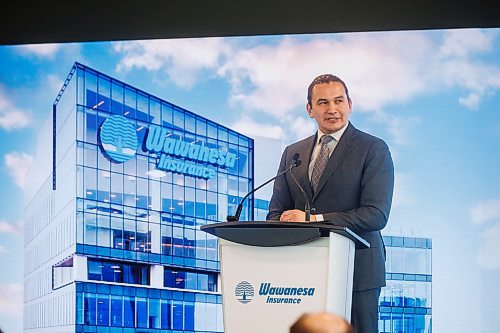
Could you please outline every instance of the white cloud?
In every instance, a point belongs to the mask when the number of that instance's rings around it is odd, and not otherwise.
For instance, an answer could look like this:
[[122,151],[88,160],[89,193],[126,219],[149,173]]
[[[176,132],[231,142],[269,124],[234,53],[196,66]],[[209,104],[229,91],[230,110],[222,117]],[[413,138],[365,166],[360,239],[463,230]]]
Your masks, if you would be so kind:
[[2,233],[6,234],[21,235],[22,233],[23,227],[23,223],[21,222],[16,223],[12,223],[5,221],[0,220],[0,234]]
[[0,233],[10,234],[14,234],[19,233],[19,227],[14,224],[10,223],[6,221],[1,221],[0,219]]
[[7,251],[4,246],[0,245],[0,254],[5,253],[7,253]]
[[248,110],[259,110],[276,117],[281,118],[294,108],[300,105],[304,106],[306,102],[304,90],[304,78],[311,79],[313,71],[307,65],[301,66],[295,66],[301,62],[303,54],[300,50],[304,47],[289,39],[285,39],[277,46],[261,46],[251,49],[238,50],[219,71],[220,75],[228,79],[232,87],[231,102]]
[[494,43],[494,39],[498,34],[494,31],[490,30],[470,29],[464,29],[460,30],[452,30],[444,32],[443,42],[439,50],[439,62],[436,68],[437,73],[442,78],[442,82],[447,86],[465,88],[467,92],[466,96],[459,97],[459,104],[472,110],[476,110],[483,97],[489,92],[500,89],[500,69],[478,61],[474,56],[481,53],[490,51]]
[[473,110],[477,108],[482,98],[489,92],[493,92],[500,89],[500,68],[494,67],[490,65],[465,59],[450,59],[442,62],[440,66],[439,71],[443,84],[449,87],[458,87],[466,90],[468,94],[459,98],[459,103],[464,106]]
[[[306,119],[305,110],[307,87],[315,76],[328,72],[338,75],[344,79],[350,90],[354,112],[372,112],[387,123],[396,143],[401,144],[406,143],[407,133],[418,120],[405,118],[404,115],[389,115],[383,111],[386,106],[404,101],[426,91],[428,78],[425,72],[433,46],[423,33],[403,33],[344,34],[336,35],[323,35],[306,41],[289,37],[278,40],[276,44],[264,45],[245,49],[240,48],[233,51],[233,56],[219,69],[219,74],[231,83],[231,104],[249,112],[259,111],[270,115],[281,123],[282,128],[286,128],[286,136],[290,139],[299,139],[311,134],[315,128],[315,122]],[[405,42],[412,47],[401,47]],[[299,116],[301,111],[305,116]]]
[[268,123],[259,123],[247,116],[244,116],[243,118],[231,125],[231,129],[242,133],[251,137],[254,136],[259,136],[265,138],[278,139],[282,139],[284,136],[284,131],[280,126],[276,125],[272,125]]
[[53,59],[60,47],[60,44],[52,44],[48,43],[50,44],[36,44],[22,45],[18,46],[19,50],[21,54],[34,55],[38,57]]
[[492,270],[496,270],[500,269],[500,255],[499,257],[500,249],[500,223],[497,223],[485,229],[482,234],[482,246],[479,251],[478,258],[479,264],[484,268]]
[[482,239],[478,254],[478,261],[481,266],[487,269],[495,270],[496,269],[500,269],[500,245],[499,238],[500,240],[500,198],[493,198],[475,204],[469,211],[473,222],[480,225],[484,225],[481,235]]
[[444,32],[444,40],[440,48],[440,54],[444,57],[466,57],[471,54],[491,50],[493,39],[495,37],[493,33],[484,31],[479,29],[462,29],[460,30],[451,30]]
[[16,107],[10,99],[7,92],[0,86],[0,128],[7,130],[17,129],[25,127],[29,125],[31,121],[31,114],[30,112]]
[[251,137],[256,136],[260,137],[280,140],[286,144],[290,143],[314,134],[316,127],[315,122],[309,118],[301,117],[294,117],[288,116],[282,119],[278,122],[276,122],[271,119],[267,119],[267,122],[263,123],[255,120],[248,115],[244,115],[240,120],[231,125],[231,128],[235,130]]
[[[286,117],[289,118],[285,121],[283,121],[283,127],[287,127],[287,137],[293,141],[296,141],[310,136],[315,133],[316,129],[316,125],[315,121],[309,118],[298,116],[300,117]],[[304,113],[306,112],[304,109]]]
[[500,222],[500,198],[495,198],[487,200],[480,202],[473,206],[470,210],[472,221],[478,224],[483,224],[487,222],[495,221]]
[[65,78],[57,77],[59,76],[52,74],[48,74],[45,80],[45,89],[46,93],[48,93],[54,96],[57,96],[62,87],[64,82],[65,82]]
[[466,107],[470,109],[476,110],[478,107],[480,101],[481,95],[481,94],[476,92],[472,92],[467,95],[467,97],[460,97],[459,100],[459,104]]
[[298,109],[302,110],[305,103],[307,86],[316,75],[330,72],[343,78],[350,90],[354,112],[370,112],[387,120],[388,128],[397,144],[407,143],[408,131],[421,121],[416,118],[408,118],[403,114],[388,114],[385,108],[422,96],[433,94],[444,89],[465,90],[465,94],[457,99],[457,103],[473,110],[477,109],[482,99],[500,88],[500,68],[494,67],[473,57],[491,49],[496,33],[476,29],[439,32],[443,39],[435,38],[436,34],[421,32],[384,32],[323,35],[309,39],[286,37],[265,45],[234,49],[233,54],[219,70],[219,75],[228,79],[232,88],[230,100],[235,105],[246,110],[263,112],[280,119],[289,115],[295,116]]
[[22,285],[17,283],[11,283],[9,284],[4,284],[0,285],[0,314],[21,318],[23,311],[22,307],[23,299],[23,292]]
[[392,142],[393,142],[399,145],[403,145],[408,144],[412,140],[414,140],[411,135],[411,129],[421,122],[420,118],[414,117],[406,117],[395,115],[388,115],[380,112],[375,115],[375,121],[382,122],[386,124],[390,133],[392,137]]
[[395,172],[395,179],[392,208],[405,206],[409,205],[415,202],[415,199],[411,192],[412,187],[411,182],[412,184],[412,179],[410,174],[400,173],[402,172]]
[[371,112],[391,119],[387,123],[396,143],[402,144],[406,143],[407,132],[420,120],[416,119],[406,119],[405,114],[388,114],[387,108],[421,96],[435,94],[448,88],[466,92],[458,98],[456,103],[473,110],[477,109],[483,98],[500,89],[500,69],[482,62],[478,56],[492,49],[498,33],[476,29],[461,29],[435,33],[419,31],[357,33],[313,35],[307,38],[286,37],[271,37],[264,43],[254,44],[250,38],[214,38],[141,41],[113,43],[115,51],[123,55],[117,66],[117,70],[125,71],[137,68],[152,72],[155,80],[164,73],[176,84],[185,88],[192,88],[203,75],[217,76],[228,81],[231,87],[229,100],[232,107],[241,110],[251,117],[248,112],[261,112],[271,116],[285,128],[283,119],[296,118],[305,107],[307,86],[315,76],[325,73],[333,73],[344,79],[350,90],[354,112]]
[[117,71],[127,71],[133,68],[140,68],[150,71],[154,71],[163,70],[175,84],[185,88],[189,88],[193,86],[199,77],[201,71],[209,69],[216,69],[222,57],[231,50],[223,38],[205,38],[203,39],[178,39],[137,41],[129,42],[117,42],[113,44],[115,52],[123,53],[123,57],[119,62],[117,66]]
[[[275,45],[269,45],[235,51],[234,56],[220,69],[219,74],[229,79],[233,89],[232,101],[250,109],[256,109],[280,117],[298,107],[302,109],[306,102],[306,88],[315,76],[329,72],[341,76],[350,88],[350,94],[354,101],[355,110],[370,111],[378,111],[388,104],[405,100],[424,90],[426,78],[420,73],[426,65],[432,46],[422,33],[402,33],[349,34],[335,35],[339,37],[324,36],[305,41],[285,37]],[[404,43],[410,44],[412,48],[400,47]]]
[[15,183],[21,188],[24,189],[25,183],[25,176],[27,171],[33,160],[33,157],[29,154],[17,152],[13,152],[5,155],[4,160],[10,174],[14,179]]

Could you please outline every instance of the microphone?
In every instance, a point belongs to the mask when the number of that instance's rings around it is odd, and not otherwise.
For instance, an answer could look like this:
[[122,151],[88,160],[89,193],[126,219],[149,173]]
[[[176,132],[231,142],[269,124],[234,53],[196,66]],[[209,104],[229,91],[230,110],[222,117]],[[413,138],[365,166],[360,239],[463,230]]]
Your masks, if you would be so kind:
[[242,211],[244,201],[253,193],[269,183],[287,172],[291,171],[293,168],[301,164],[301,162],[299,159],[299,153],[295,153],[292,159],[292,162],[289,167],[284,170],[258,187],[254,189],[245,195],[237,207],[237,209],[235,215],[228,215],[227,217],[227,221],[230,222],[238,222]]
[[[298,181],[291,170],[290,169],[290,174],[295,183],[299,188],[304,197],[305,201],[306,202],[304,211],[305,213],[305,220],[306,222],[310,222],[310,218],[311,210],[310,203],[306,194],[303,188]],[[298,160],[296,164],[296,166],[300,165],[301,164],[301,160]],[[298,153],[295,154],[298,155]]]

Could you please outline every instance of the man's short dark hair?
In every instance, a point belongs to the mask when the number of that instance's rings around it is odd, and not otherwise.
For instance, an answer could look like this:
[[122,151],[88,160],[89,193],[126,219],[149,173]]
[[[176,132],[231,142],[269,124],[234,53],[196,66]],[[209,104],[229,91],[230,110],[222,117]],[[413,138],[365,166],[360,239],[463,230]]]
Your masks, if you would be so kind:
[[342,84],[345,90],[346,94],[348,100],[350,100],[348,89],[344,81],[338,77],[334,75],[330,74],[324,74],[315,78],[311,83],[308,88],[307,101],[309,105],[312,105],[312,91],[315,85],[322,84],[324,84],[332,82],[337,82]]

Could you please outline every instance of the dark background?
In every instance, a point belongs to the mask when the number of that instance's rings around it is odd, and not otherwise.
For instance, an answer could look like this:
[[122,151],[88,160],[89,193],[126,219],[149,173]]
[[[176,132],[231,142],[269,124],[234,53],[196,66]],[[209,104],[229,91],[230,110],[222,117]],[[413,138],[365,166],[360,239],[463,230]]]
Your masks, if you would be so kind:
[[265,0],[171,0],[71,1],[34,1],[10,0],[0,6],[0,44],[16,44],[58,42],[73,42],[219,36],[227,36],[339,32],[460,28],[487,28],[500,27],[500,1],[486,0],[473,1],[429,0],[389,0],[371,1],[307,0],[301,1]]

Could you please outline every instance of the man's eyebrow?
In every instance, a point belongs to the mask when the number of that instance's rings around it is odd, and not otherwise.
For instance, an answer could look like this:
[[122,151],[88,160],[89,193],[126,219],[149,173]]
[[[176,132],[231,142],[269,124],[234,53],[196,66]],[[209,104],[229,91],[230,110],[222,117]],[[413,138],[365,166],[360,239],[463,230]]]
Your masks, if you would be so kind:
[[[338,95],[338,96],[333,97],[333,100],[337,100],[341,99],[343,100],[346,98],[342,95]],[[328,101],[328,98],[324,97],[325,98],[320,98],[316,101],[318,102],[323,101]]]

